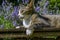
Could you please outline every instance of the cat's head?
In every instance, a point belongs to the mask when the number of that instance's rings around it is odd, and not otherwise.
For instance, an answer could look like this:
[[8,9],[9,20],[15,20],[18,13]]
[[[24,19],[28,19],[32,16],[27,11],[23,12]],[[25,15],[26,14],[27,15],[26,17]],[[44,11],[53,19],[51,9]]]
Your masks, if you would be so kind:
[[34,7],[34,0],[31,0],[29,4],[27,6],[20,8],[18,16],[19,15],[21,17],[26,17],[24,16],[32,14]]

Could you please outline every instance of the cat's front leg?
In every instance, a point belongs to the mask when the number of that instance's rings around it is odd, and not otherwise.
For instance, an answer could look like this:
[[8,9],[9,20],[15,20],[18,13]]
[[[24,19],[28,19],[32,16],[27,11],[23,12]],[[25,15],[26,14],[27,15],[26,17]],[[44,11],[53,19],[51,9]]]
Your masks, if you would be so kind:
[[30,35],[29,36],[33,34],[33,29],[26,29],[26,35]]

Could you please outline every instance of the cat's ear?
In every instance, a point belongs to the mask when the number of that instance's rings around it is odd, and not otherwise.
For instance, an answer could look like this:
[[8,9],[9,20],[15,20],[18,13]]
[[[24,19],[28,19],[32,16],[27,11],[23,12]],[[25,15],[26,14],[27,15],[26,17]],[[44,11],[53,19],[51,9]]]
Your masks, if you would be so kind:
[[31,0],[29,4],[27,5],[31,8],[34,7],[34,0]]

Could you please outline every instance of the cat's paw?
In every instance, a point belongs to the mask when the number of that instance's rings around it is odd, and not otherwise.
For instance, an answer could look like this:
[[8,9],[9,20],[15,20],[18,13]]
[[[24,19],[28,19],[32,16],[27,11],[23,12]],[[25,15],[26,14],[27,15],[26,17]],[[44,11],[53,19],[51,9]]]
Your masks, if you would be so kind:
[[16,29],[19,29],[20,27],[21,26],[16,26]]
[[30,29],[27,29],[26,31],[26,35],[30,35],[34,32]]

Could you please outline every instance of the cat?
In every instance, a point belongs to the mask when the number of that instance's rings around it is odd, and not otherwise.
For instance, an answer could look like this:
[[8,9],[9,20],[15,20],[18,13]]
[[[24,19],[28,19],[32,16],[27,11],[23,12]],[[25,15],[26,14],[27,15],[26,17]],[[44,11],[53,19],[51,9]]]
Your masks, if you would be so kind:
[[46,17],[50,19],[52,21],[49,22],[52,27],[56,28],[60,28],[60,15],[44,15],[44,17]]
[[[50,20],[49,19],[44,17],[40,15],[36,12],[35,11],[34,7],[35,9],[34,4],[34,0],[31,0],[29,4],[24,8],[19,10],[19,14],[17,14],[21,17],[20,18],[24,19],[22,20],[23,22],[23,27],[26,28],[26,35],[32,35],[34,30],[34,29],[33,25],[38,24],[50,25],[49,22]],[[36,27],[37,27],[37,26],[36,25]]]

